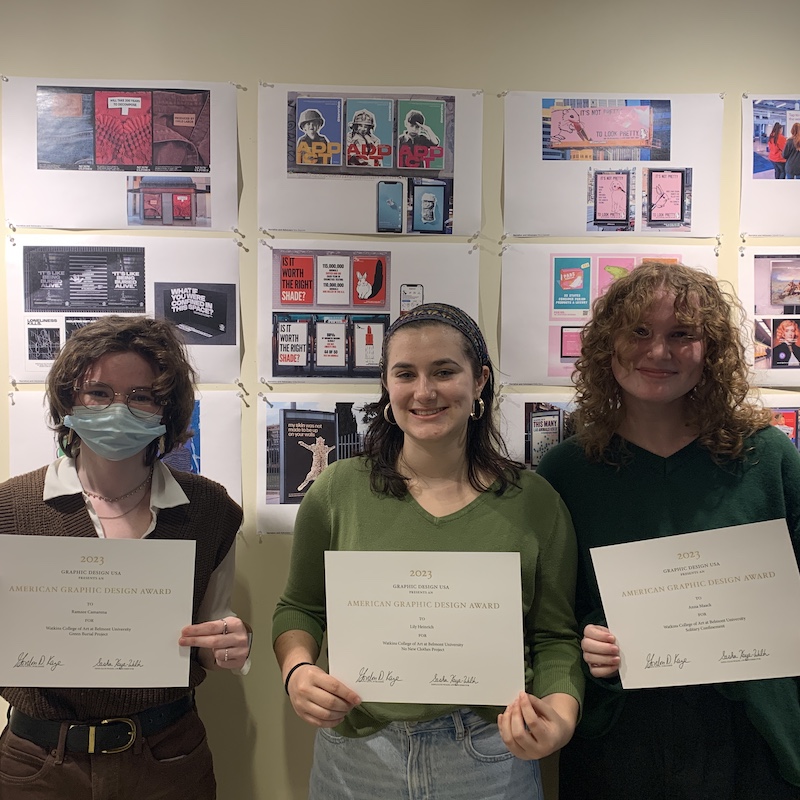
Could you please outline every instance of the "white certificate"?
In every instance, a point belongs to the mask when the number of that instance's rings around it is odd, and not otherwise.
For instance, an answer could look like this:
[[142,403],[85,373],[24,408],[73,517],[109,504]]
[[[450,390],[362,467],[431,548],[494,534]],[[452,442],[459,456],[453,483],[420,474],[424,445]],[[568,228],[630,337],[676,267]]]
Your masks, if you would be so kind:
[[364,701],[506,706],[524,689],[524,667],[520,559],[518,553],[394,552],[330,552],[325,553],[329,672],[357,692]]
[[0,652],[0,686],[55,687],[175,687],[188,685],[190,648],[177,645],[181,629],[192,621],[195,543],[191,541],[131,540],[22,535],[0,535],[0,629],[3,633],[3,646]]
[[800,630],[793,617],[800,604],[800,575],[784,519],[596,548],[591,553],[609,628],[615,635],[621,652],[620,678],[625,689],[737,681],[800,675]]

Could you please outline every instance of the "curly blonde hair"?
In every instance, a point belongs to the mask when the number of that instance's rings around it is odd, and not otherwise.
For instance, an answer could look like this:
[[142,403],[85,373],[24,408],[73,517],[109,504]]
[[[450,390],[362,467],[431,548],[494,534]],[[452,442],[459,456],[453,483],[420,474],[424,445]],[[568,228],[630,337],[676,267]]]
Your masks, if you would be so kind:
[[700,381],[686,396],[687,423],[699,430],[698,441],[718,460],[738,459],[745,453],[745,440],[758,430],[770,425],[771,413],[749,398],[749,375],[742,332],[745,319],[744,310],[736,297],[723,289],[715,278],[701,271],[681,264],[649,261],[613,283],[605,294],[593,303],[591,319],[583,329],[581,355],[576,362],[573,380],[577,390],[575,419],[577,436],[589,460],[616,463],[609,446],[625,415],[622,391],[612,372],[612,361],[617,351],[633,341],[635,331],[659,295],[666,293],[675,296],[675,316],[680,324],[699,327],[705,348],[703,372]]

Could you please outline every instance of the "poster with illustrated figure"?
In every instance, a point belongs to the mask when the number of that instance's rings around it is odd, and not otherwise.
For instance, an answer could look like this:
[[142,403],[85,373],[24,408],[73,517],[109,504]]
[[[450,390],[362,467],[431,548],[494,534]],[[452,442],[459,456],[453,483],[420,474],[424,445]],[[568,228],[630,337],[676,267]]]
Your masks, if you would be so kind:
[[296,111],[295,164],[300,165],[340,166],[342,162],[342,121],[343,103],[341,98],[302,97],[297,99]]
[[742,136],[741,140],[742,168],[740,218],[740,230],[748,235],[798,236],[797,210],[800,199],[800,94],[744,95],[742,99]]
[[560,390],[547,393],[528,394],[505,391],[499,397],[500,420],[501,432],[512,459],[524,464],[526,468],[535,471],[544,455],[550,448],[563,441],[574,433],[571,417],[574,406],[572,391]]
[[482,93],[458,89],[398,87],[306,86],[261,84],[259,88],[258,177],[259,227],[265,231],[299,231],[360,234],[473,235],[479,231],[481,221]]
[[[193,414],[189,424],[191,435],[187,442],[177,446],[162,459],[173,469],[202,475],[222,484],[236,502],[242,503],[241,458],[241,400],[233,390],[197,393]],[[44,466],[63,455],[51,426],[44,392],[33,390],[18,390],[8,394],[9,427],[8,434],[10,476],[19,475]]]
[[510,92],[505,96],[504,223],[508,236],[572,236],[609,234],[710,237],[719,234],[719,200],[721,173],[721,148],[699,148],[697,131],[722,131],[723,99],[718,95],[632,95],[613,93]]
[[391,99],[370,98],[356,95],[345,99],[346,111],[346,162],[348,166],[390,169],[394,167],[396,150],[393,139],[394,135],[395,102]]
[[502,257],[500,369],[508,383],[569,386],[576,358],[580,355],[582,328],[591,317],[592,303],[606,292],[613,282],[622,278],[646,261],[679,262],[703,269],[716,276],[717,258],[711,246],[686,246],[676,247],[596,245],[584,248],[573,245],[520,244],[508,245]]
[[298,505],[316,479],[334,462],[353,456],[360,451],[369,422],[377,411],[369,406],[378,402],[379,394],[349,394],[275,393],[264,394],[258,398],[258,442],[257,501],[258,531],[266,533],[291,533]]
[[232,84],[214,83],[88,80],[10,77],[2,83],[3,164],[6,219],[14,226],[78,229],[123,229],[130,228],[231,230],[238,220],[237,191],[236,89]]
[[231,238],[199,239],[130,236],[16,235],[6,241],[7,302],[10,350],[9,365],[12,378],[20,382],[42,383],[60,349],[74,331],[105,314],[144,315],[166,319],[173,323],[189,349],[200,383],[230,383],[240,374],[238,274],[239,249]]
[[751,356],[755,380],[761,386],[800,387],[800,247],[783,248],[760,246],[744,248],[739,267],[738,292],[748,316],[748,325],[752,335]]
[[266,380],[324,380],[337,381],[364,379],[378,383],[384,334],[397,316],[425,302],[444,302],[457,305],[478,319],[478,252],[468,245],[409,243],[367,242],[282,240],[262,240],[259,245],[258,334],[259,375]]

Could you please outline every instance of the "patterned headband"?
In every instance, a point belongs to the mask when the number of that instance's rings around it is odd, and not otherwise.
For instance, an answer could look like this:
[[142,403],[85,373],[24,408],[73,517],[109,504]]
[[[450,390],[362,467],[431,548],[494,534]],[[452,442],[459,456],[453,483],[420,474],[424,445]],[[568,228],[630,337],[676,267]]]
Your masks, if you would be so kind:
[[488,350],[484,337],[475,321],[464,311],[454,306],[442,303],[428,303],[416,307],[408,313],[397,318],[390,326],[384,338],[384,363],[386,346],[394,333],[404,326],[410,323],[424,321],[436,322],[450,326],[462,333],[470,344],[481,366],[490,365]]

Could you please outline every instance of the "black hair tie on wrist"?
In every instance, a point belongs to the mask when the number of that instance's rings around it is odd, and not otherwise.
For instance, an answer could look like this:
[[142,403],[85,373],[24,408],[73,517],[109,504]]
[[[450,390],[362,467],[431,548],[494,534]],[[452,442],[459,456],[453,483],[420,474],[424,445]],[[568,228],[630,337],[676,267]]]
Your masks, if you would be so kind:
[[289,693],[288,689],[289,681],[295,671],[300,667],[307,665],[314,666],[313,662],[299,662],[291,668],[286,677],[284,685],[285,691],[288,697]]

